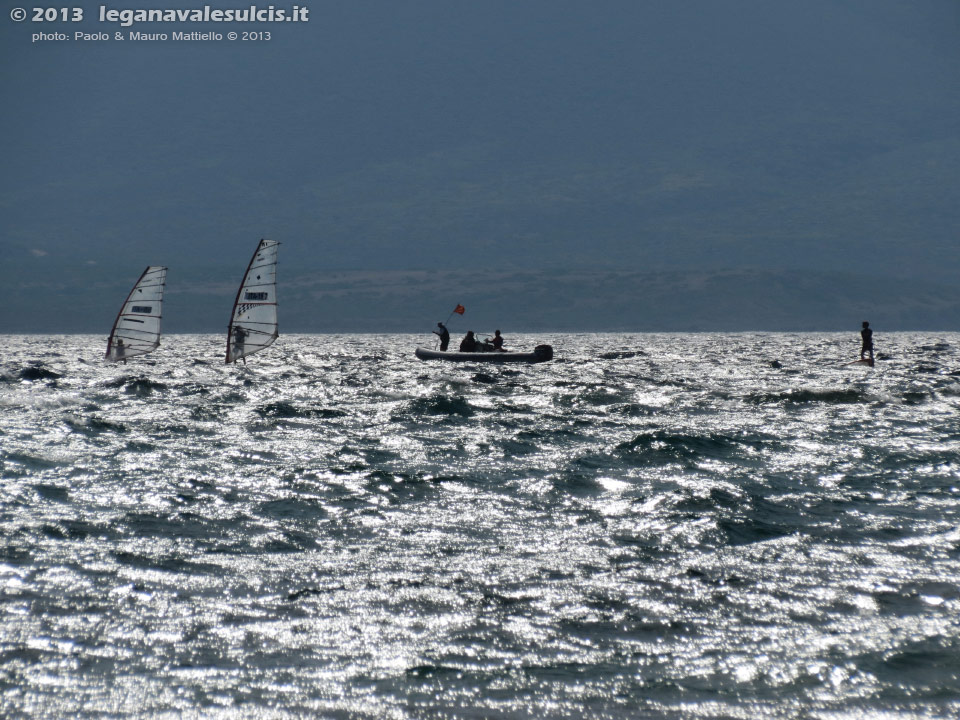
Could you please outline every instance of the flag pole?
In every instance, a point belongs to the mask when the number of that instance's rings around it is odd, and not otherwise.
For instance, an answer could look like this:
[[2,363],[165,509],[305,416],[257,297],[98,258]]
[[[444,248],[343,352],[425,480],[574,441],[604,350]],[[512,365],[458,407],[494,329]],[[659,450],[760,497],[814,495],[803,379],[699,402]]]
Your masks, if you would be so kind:
[[454,314],[458,314],[463,315],[465,308],[459,303],[450,314],[444,324],[445,325],[449,322],[453,315]]

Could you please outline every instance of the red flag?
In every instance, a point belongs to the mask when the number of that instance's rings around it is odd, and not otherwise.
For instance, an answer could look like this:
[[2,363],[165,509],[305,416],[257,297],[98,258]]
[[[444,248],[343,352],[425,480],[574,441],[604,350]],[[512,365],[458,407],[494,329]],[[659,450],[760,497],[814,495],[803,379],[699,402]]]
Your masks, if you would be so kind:
[[458,304],[454,310],[453,312],[460,315],[463,315],[465,311],[465,307],[460,304]]

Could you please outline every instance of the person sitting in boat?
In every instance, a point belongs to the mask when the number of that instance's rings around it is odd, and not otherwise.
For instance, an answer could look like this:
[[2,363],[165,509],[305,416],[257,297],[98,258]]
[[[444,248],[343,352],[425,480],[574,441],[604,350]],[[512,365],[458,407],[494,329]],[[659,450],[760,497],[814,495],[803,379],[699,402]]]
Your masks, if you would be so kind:
[[440,344],[439,351],[446,351],[448,348],[450,338],[450,334],[448,330],[442,322],[438,322],[437,325],[439,329],[432,332],[440,337]]
[[500,352],[504,352],[503,343],[504,341],[501,335],[501,331],[498,329],[492,339],[487,338],[486,342],[491,343],[494,351]]
[[477,342],[473,331],[469,330],[461,342],[459,348],[459,352],[475,352],[477,349]]

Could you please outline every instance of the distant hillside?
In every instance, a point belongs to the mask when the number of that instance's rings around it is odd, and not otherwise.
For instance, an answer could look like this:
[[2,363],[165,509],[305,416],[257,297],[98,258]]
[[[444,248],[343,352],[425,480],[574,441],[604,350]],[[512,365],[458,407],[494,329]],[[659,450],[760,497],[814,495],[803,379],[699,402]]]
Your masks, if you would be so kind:
[[[922,279],[875,277],[854,274],[756,270],[731,270],[710,272],[558,271],[471,272],[467,271],[309,272],[280,266],[280,312],[281,332],[428,332],[460,302],[468,312],[451,323],[454,330],[503,331],[723,331],[756,330],[805,331],[857,330],[861,321],[867,319],[879,330],[955,330],[960,328],[960,287],[934,285]],[[105,276],[101,270],[87,270],[83,282],[29,280],[30,293],[16,291],[0,317],[0,332],[106,332],[137,273],[122,278]],[[174,267],[168,275],[164,323],[166,332],[214,332],[226,327],[238,279],[217,271],[188,272]],[[22,300],[32,295],[44,298],[42,305]]]

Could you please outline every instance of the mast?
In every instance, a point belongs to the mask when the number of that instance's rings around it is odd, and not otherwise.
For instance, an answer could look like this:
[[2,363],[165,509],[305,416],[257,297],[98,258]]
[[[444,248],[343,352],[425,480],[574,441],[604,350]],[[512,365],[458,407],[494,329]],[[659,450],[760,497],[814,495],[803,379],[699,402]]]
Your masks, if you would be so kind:
[[162,314],[162,299],[165,286],[166,266],[148,266],[137,281],[124,302],[112,327],[105,356],[106,360],[115,362],[124,360],[151,352],[159,346]]
[[261,239],[249,263],[235,300],[228,329],[225,362],[228,364],[269,347],[278,337],[276,290],[276,268],[279,242]]

